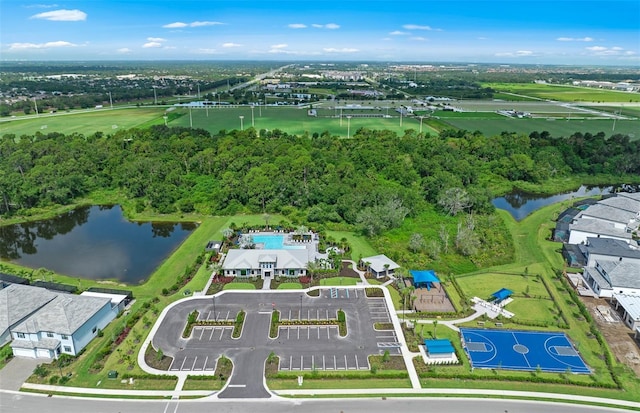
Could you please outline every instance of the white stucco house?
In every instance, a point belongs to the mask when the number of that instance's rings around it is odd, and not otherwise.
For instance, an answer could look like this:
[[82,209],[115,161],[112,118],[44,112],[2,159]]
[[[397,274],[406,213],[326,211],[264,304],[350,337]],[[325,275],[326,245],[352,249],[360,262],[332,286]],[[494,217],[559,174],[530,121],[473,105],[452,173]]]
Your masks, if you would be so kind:
[[[77,295],[54,292],[38,287],[18,285],[11,285],[0,292],[0,311],[2,319],[12,320],[8,326],[11,341],[11,347],[15,356],[55,359],[62,354],[76,355],[103,329],[121,312],[124,300],[119,300],[106,294]],[[18,299],[24,300],[19,311],[8,306]]]
[[622,309],[622,318],[626,325],[633,330],[637,331],[640,330],[640,295],[613,294],[612,304],[616,310]]
[[640,295],[640,263],[626,260],[618,261],[612,261],[604,260],[600,261],[596,260],[594,266],[588,266],[584,268],[583,277],[586,283],[594,292],[598,297],[611,298],[614,294],[633,295]]
[[599,238],[589,237],[585,243],[577,246],[584,256],[586,261],[586,267],[594,267],[597,261],[630,261],[640,263],[640,250],[634,240],[634,245],[620,240],[607,238]]
[[624,228],[617,227],[614,223],[593,219],[576,219],[573,223],[569,224],[569,235],[568,244],[582,244],[587,242],[587,238],[608,238],[620,240],[625,242],[628,244],[632,242],[632,234]]
[[309,254],[307,249],[275,249],[271,250],[259,249],[230,249],[227,253],[222,268],[224,276],[241,277],[251,277],[272,278],[276,276],[295,277],[305,276],[307,273],[307,265],[309,261]]

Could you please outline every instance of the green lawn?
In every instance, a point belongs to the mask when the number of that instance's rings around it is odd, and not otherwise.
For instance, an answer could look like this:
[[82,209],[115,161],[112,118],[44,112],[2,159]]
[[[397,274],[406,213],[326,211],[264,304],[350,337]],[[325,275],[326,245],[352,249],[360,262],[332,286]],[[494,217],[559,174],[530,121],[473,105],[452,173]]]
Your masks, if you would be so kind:
[[458,283],[469,297],[476,296],[483,299],[489,299],[491,294],[503,288],[506,288],[512,291],[517,295],[523,295],[527,293],[532,296],[537,296],[550,298],[542,282],[535,277],[531,276],[524,276],[512,274],[491,273],[480,273],[468,276],[457,277]]
[[293,282],[289,282],[287,283],[283,283],[278,286],[278,289],[283,290],[302,289],[303,287],[301,283]]
[[353,260],[357,262],[362,257],[366,257],[378,255],[378,253],[370,244],[366,237],[347,231],[327,231],[327,237],[331,237],[335,240],[339,242],[342,238],[346,238],[351,248],[351,255]]
[[320,286],[351,286],[356,285],[360,280],[359,278],[345,277],[334,277],[332,278],[320,279]]
[[[277,129],[292,134],[299,135],[328,132],[332,135],[343,137],[352,136],[359,128],[378,129],[389,129],[403,136],[405,129],[419,130],[419,119],[411,118],[404,118],[401,127],[399,117],[389,118],[352,118],[348,121],[344,116],[341,123],[340,118],[320,117],[311,117],[307,115],[307,108],[279,107],[263,107],[253,109],[253,125],[256,130],[272,130]],[[241,129],[240,116],[243,116],[242,126],[245,130],[252,126],[252,109],[248,107],[209,109],[207,117],[207,110],[201,109],[191,109],[191,119],[187,109],[177,109],[178,114],[185,114],[169,122],[169,126],[179,126],[188,127],[192,123],[194,128],[201,128],[216,133],[222,130]],[[438,133],[423,122],[423,132]]]
[[500,92],[506,92],[544,99],[572,102],[576,101],[583,102],[636,102],[640,101],[640,96],[636,93],[607,90],[603,90],[594,88],[565,85],[537,84],[531,83],[484,83],[482,87],[489,87]]
[[122,129],[148,126],[152,124],[164,124],[163,116],[165,112],[164,108],[126,108],[113,110],[103,109],[84,113],[66,112],[61,112],[54,114],[44,114],[37,118],[21,119],[0,122],[0,135],[9,134],[14,134],[19,137],[24,134],[32,135],[38,132],[43,133],[57,132],[66,134],[77,133],[88,135],[98,132],[110,134]]
[[223,290],[255,290],[256,288],[253,284],[249,283],[239,282],[233,282],[226,284],[223,288]]
[[[597,134],[599,132],[604,132],[607,136],[614,133],[613,126],[613,120],[595,119],[573,119],[569,120],[561,119],[550,120],[538,118],[517,119],[504,117],[501,119],[472,119],[458,118],[440,119],[457,129],[463,129],[471,131],[479,130],[484,136],[493,136],[500,135],[503,131],[527,134],[536,131],[540,132],[547,131],[554,137],[558,137],[562,136],[567,137],[577,132]],[[640,120],[617,120],[615,126],[615,133],[620,133],[627,134],[635,139],[640,139]]]

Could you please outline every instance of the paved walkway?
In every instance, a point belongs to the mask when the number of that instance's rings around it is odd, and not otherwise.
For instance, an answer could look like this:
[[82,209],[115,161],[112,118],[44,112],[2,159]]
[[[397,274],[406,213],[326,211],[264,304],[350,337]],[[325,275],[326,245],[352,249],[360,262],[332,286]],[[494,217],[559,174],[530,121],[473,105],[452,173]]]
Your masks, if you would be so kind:
[[269,290],[272,288],[270,287],[272,278],[270,277],[265,277],[263,281],[263,285],[262,290]]

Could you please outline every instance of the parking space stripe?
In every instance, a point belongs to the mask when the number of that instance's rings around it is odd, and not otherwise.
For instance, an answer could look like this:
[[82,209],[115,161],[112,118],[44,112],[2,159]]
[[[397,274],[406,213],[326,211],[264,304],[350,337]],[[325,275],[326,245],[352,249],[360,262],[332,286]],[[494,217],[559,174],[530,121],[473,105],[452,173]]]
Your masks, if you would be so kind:
[[323,370],[326,370],[325,363],[325,356],[323,353],[322,360]]
[[184,364],[186,361],[186,357],[185,357],[182,362],[181,366],[179,370],[182,370],[184,366]]
[[223,328],[219,329],[221,330],[219,340],[222,340],[225,329]]

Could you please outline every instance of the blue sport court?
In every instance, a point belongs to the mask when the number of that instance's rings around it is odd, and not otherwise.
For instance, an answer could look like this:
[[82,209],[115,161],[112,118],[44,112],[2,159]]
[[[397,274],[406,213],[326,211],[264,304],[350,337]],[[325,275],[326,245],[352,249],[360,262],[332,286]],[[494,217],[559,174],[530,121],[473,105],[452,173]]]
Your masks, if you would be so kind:
[[496,330],[461,328],[462,344],[469,357],[473,368],[500,369],[528,371],[536,371],[539,367],[540,371],[560,373],[570,371],[574,373],[589,374],[591,372],[582,359],[578,352],[572,345],[564,333],[524,331],[516,330]]

